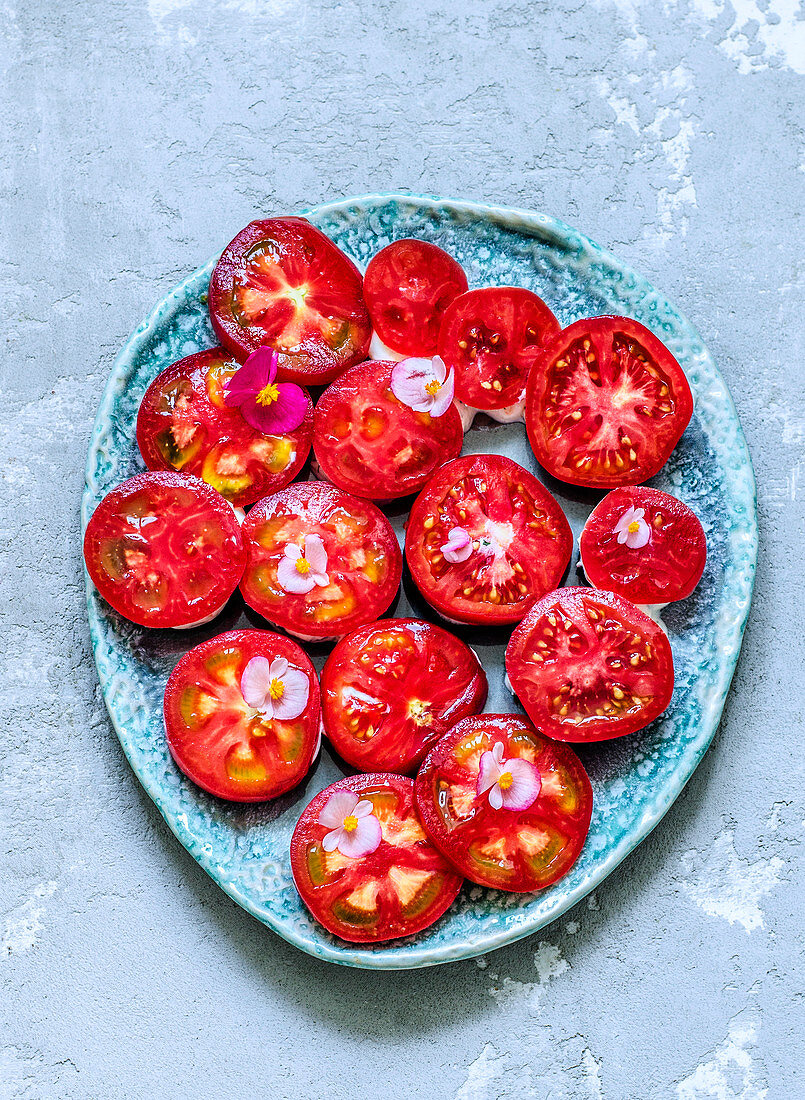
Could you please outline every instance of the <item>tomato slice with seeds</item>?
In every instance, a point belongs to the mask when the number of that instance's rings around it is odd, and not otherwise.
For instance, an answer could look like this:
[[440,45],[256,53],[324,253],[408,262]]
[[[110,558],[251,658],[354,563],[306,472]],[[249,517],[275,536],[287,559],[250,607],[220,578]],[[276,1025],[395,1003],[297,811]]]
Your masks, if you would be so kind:
[[412,619],[389,619],[357,630],[337,643],[322,672],[322,701],[324,730],[336,750],[347,762],[362,771],[407,772],[415,769],[431,746],[457,721],[482,709],[487,693],[487,678],[474,652],[454,635],[432,624]]
[[663,343],[644,326],[629,318],[605,316],[577,321],[555,337],[536,361],[528,385],[525,412],[528,436],[538,461],[553,476],[568,483],[606,489],[640,483],[655,475],[663,467],[691,419],[693,408],[692,394],[683,370]]
[[[535,599],[558,586],[569,564],[573,541],[572,531],[558,503],[536,478],[512,460],[499,455],[465,455],[441,467],[414,502],[408,522],[405,551],[412,577],[427,601],[447,619],[470,623],[511,623],[521,620]],[[463,561],[447,561],[444,549],[453,530],[465,531],[473,548]]]
[[455,298],[467,291],[468,285],[465,273],[455,259],[436,245],[416,239],[404,239],[393,242],[377,253],[368,264],[364,278],[364,296],[375,331],[386,346],[396,353],[408,356],[431,356],[436,353],[441,322],[447,308]]
[[352,368],[330,385],[318,401],[315,411],[313,444],[318,464],[324,476],[341,488],[361,497],[376,500],[388,500],[408,495],[419,490],[438,466],[461,453],[463,430],[460,415],[453,404],[441,416],[433,418],[429,413],[415,411],[399,401],[391,390],[391,378],[395,362],[367,361]]
[[329,238],[303,218],[281,217],[251,222],[227,245],[214,269],[210,282],[209,299],[210,318],[219,341],[241,362],[263,345],[273,347],[279,355],[278,378],[308,384],[324,384],[366,357],[371,336],[371,325],[362,292],[362,278],[356,266]]
[[[379,942],[414,934],[433,924],[456,898],[463,879],[426,837],[414,805],[414,785],[412,779],[390,773],[351,776],[322,790],[303,811],[291,839],[291,863],[294,880],[303,901],[318,922],[335,935],[351,942]],[[369,855],[349,857],[336,848],[327,852],[323,841],[329,829],[317,820],[334,793],[345,791],[370,802],[381,831],[380,845]]]
[[311,447],[313,424],[313,407],[308,395],[308,412],[299,428],[279,436],[264,434],[249,425],[237,409],[228,407],[224,400],[224,386],[239,368],[239,364],[222,348],[214,348],[180,359],[158,375],[144,395],[137,418],[137,443],[147,467],[152,470],[171,469],[199,477],[206,481],[236,506],[244,507],[290,483],[303,466]]
[[447,365],[455,369],[455,395],[465,404],[478,409],[501,409],[522,401],[528,376],[535,356],[560,329],[559,322],[546,304],[533,292],[518,287],[488,287],[470,291],[455,299],[445,312],[439,336],[438,350]]
[[631,603],[614,594],[581,587],[565,587],[540,599],[513,633],[506,651],[506,668],[512,688],[538,729],[559,741],[592,742],[630,734],[648,725],[665,710],[671,699],[675,681],[670,642],[660,626]]
[[[303,482],[294,484],[254,505],[242,524],[248,560],[240,587],[245,601],[270,622],[305,640],[339,637],[379,617],[391,605],[400,585],[402,566],[400,547],[389,521],[373,504],[356,498],[324,482]],[[294,591],[283,587],[282,570],[294,577],[294,570],[307,579],[308,591]],[[325,556],[323,569],[318,569],[320,558],[310,553],[311,541],[320,541]]]
[[[576,754],[567,746],[550,741],[519,715],[484,714],[462,720],[428,753],[415,782],[415,802],[428,837],[467,878],[478,884],[512,892],[534,891],[551,885],[568,872],[583,849],[591,818],[593,797],[590,781]],[[533,775],[531,792],[513,806],[506,805],[506,792],[513,789],[517,768]],[[490,762],[487,754],[498,756],[501,764],[486,781],[497,779],[488,786],[482,781]]]
[[636,604],[662,604],[683,599],[691,594],[701,578],[706,560],[706,539],[701,523],[691,509],[681,501],[659,490],[644,486],[616,488],[600,502],[588,518],[580,538],[580,555],[586,578],[596,588],[615,592]]
[[[295,787],[307,773],[319,747],[320,713],[319,685],[313,665],[299,645],[285,637],[262,630],[232,630],[202,643],[181,657],[168,680],[164,700],[164,718],[169,749],[177,765],[194,783],[217,797],[241,803],[269,800]],[[249,662],[259,656],[272,664],[282,658],[289,669],[301,673],[308,681],[308,699],[296,717],[281,718],[250,706],[245,700],[240,681]]]
[[140,625],[152,627],[187,627],[211,620],[223,607],[239,583],[244,568],[245,554],[240,524],[233,508],[219,493],[200,479],[172,472],[148,472],[137,475],[114,488],[103,498],[87,524],[84,540],[84,557],[89,575],[101,595],[122,616]]

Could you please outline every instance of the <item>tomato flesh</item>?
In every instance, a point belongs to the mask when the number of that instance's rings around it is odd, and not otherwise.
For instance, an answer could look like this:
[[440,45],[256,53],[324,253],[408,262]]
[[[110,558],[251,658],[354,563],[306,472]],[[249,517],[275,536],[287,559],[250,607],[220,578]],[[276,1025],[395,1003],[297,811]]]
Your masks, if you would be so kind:
[[[453,902],[462,884],[462,877],[428,840],[414,806],[413,780],[402,776],[387,774],[354,775],[321,791],[302,813],[291,840],[291,863],[294,881],[302,899],[316,920],[332,933],[351,942],[379,942],[414,934],[433,924]],[[383,836],[375,852],[361,857],[348,857],[337,850],[325,852],[322,842],[329,829],[317,821],[333,792],[348,791],[371,802]]]
[[215,267],[210,281],[209,304],[212,325],[221,343],[241,362],[261,346],[273,347],[279,356],[278,379],[313,384],[326,383],[366,356],[371,336],[371,325],[363,298],[361,274],[349,258],[324,234],[302,218],[282,217],[249,223],[227,246]]
[[368,361],[352,368],[329,386],[316,404],[313,444],[320,469],[330,481],[355,495],[376,500],[387,500],[409,495],[422,487],[437,466],[461,453],[463,439],[461,417],[453,404],[441,417],[433,418],[426,412],[416,412],[398,400],[391,391],[392,362]]
[[99,504],[86,527],[83,553],[89,575],[101,595],[123,616],[140,625],[154,627],[185,627],[209,618],[221,610],[241,578],[246,560],[240,526],[232,507],[215,490],[199,479],[172,472],[148,472],[136,476],[115,487]]
[[[534,891],[549,886],[568,872],[583,849],[591,818],[593,797],[590,782],[577,756],[569,747],[551,741],[520,716],[484,714],[462,720],[427,755],[415,782],[416,805],[429,838],[466,877],[477,884],[514,892]],[[495,744],[502,744],[504,761],[521,760],[535,768],[540,780],[539,793],[531,805],[524,809],[494,808],[486,791],[478,793],[482,754],[493,751]]]
[[322,706],[325,732],[339,754],[360,771],[407,772],[415,769],[431,746],[457,721],[482,709],[487,693],[487,679],[476,656],[468,646],[447,631],[430,623],[409,619],[391,619],[359,629],[337,643],[322,672]]
[[470,291],[455,299],[446,311],[442,322],[438,345],[439,353],[447,365],[455,369],[455,394],[459,400],[477,409],[501,409],[522,401],[528,375],[535,356],[560,329],[559,323],[547,305],[531,291],[515,287],[488,287]]
[[[304,639],[339,637],[381,615],[390,605],[399,588],[402,566],[399,544],[387,519],[373,504],[351,496],[324,482],[303,482],[294,484],[254,505],[242,526],[248,560],[240,587],[245,601],[270,622]],[[308,535],[319,535],[327,554],[326,585],[316,585],[304,594],[284,591],[278,578],[278,567],[288,545],[302,548]]]
[[692,417],[693,403],[690,388],[681,367],[660,340],[638,322],[623,317],[598,317],[577,321],[557,335],[535,362],[527,390],[525,413],[529,439],[539,463],[557,479],[574,484],[607,489],[640,483],[655,475],[664,465]]
[[[706,538],[701,524],[693,512],[682,501],[654,488],[638,486],[615,489],[599,503],[588,518],[580,538],[580,553],[585,575],[594,587],[619,594],[637,604],[661,604],[687,598],[701,579],[706,560]],[[630,509],[643,510],[640,522],[648,526],[648,540],[644,545],[632,547],[619,539],[618,522],[628,515],[633,515]]]
[[670,644],[661,627],[631,603],[614,594],[581,587],[567,587],[547,595],[537,602],[511,637],[506,653],[506,669],[513,689],[536,726],[547,735],[561,741],[584,742],[603,740],[632,733],[648,725],[666,709],[672,697],[674,674]]
[[[573,542],[571,529],[559,505],[538,480],[512,460],[496,455],[465,455],[441,467],[415,501],[408,522],[405,553],[413,578],[426,600],[446,618],[469,623],[509,623],[520,621],[534,600],[558,585],[568,566]],[[451,564],[442,551],[453,528],[461,528],[471,537],[473,550],[466,560]]]

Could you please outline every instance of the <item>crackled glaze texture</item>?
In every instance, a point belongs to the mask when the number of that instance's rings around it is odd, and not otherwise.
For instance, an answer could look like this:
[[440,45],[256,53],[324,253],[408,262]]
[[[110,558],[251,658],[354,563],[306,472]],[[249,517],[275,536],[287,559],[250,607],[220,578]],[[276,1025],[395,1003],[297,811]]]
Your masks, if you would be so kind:
[[[702,521],[709,545],[705,574],[694,595],[665,612],[677,673],[673,702],[662,719],[632,737],[581,750],[594,786],[594,812],[587,845],[571,873],[548,891],[532,896],[506,895],[466,886],[450,911],[430,930],[408,941],[357,949],[328,935],[311,920],[298,898],[289,872],[288,842],[298,815],[314,793],[343,774],[325,750],[304,785],[264,807],[226,805],[202,793],[177,771],[167,750],[162,729],[162,692],[173,664],[187,647],[240,623],[260,624],[236,597],[213,625],[188,633],[148,632],[120,619],[89,586],[88,611],[96,661],[106,704],[133,770],[183,845],[230,896],[285,939],[311,954],[343,964],[379,969],[420,967],[479,954],[533,932],[559,916],[605,878],[652,829],[680,793],[712,740],[736,663],[752,593],[757,543],[754,478],[742,433],[728,390],[695,330],[646,281],[582,235],[546,215],[402,196],[370,196],[316,208],[307,215],[363,267],[376,250],[398,237],[415,236],[442,245],[464,265],[471,286],[507,283],[529,287],[545,298],[563,324],[596,313],[623,313],[645,323],[668,345],[684,367],[695,397],[694,417],[666,468],[651,483],[688,502]],[[110,487],[142,468],[133,435],[138,404],[147,385],[169,362],[213,344],[205,297],[212,262],[194,273],[158,306],[119,354],[100,406],[88,459],[83,522]],[[577,536],[599,494],[575,492],[545,478],[528,450],[522,425],[494,426],[477,424],[465,438],[465,451],[499,451],[521,462],[547,482],[565,510]],[[487,711],[519,710],[503,684],[503,654],[508,633],[456,628],[478,651],[491,679]],[[430,617],[417,593],[405,585],[394,612]],[[311,646],[310,653],[320,669],[328,647]],[[401,537],[404,509],[388,510]]]

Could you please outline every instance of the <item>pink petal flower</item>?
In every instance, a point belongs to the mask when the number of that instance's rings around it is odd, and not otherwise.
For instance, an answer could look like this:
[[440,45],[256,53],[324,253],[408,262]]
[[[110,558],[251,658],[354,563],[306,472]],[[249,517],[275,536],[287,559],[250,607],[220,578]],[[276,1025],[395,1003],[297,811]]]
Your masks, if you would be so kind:
[[343,830],[343,836],[339,839],[337,847],[343,855],[353,858],[358,858],[370,854],[376,850],[382,839],[382,833],[379,821],[373,814],[358,819],[357,827],[351,831]]
[[[650,538],[650,529],[644,518],[646,509],[630,507],[623,515],[615,526],[614,530],[617,535],[618,544],[622,545],[626,544],[630,548],[641,548],[646,545]],[[636,531],[628,530],[634,522],[638,525]]]
[[245,667],[241,679],[241,691],[244,699],[248,706],[258,710],[263,709],[269,690],[272,677],[271,672],[271,664],[265,656],[256,656],[249,661]]
[[276,379],[278,356],[274,350],[265,346],[256,350],[225,385],[224,401],[227,406],[239,408],[244,420],[257,430],[265,434],[281,435],[294,430],[303,422],[310,403],[309,395],[300,387],[292,383],[280,383],[276,385],[277,398],[268,404],[261,404],[257,399],[259,394]]
[[311,573],[301,573],[297,570],[296,565],[299,555],[295,558],[285,554],[280,560],[277,567],[277,576],[278,582],[284,591],[295,594],[305,594],[311,591],[316,585],[316,581]]
[[319,815],[317,822],[328,828],[336,828],[341,827],[345,818],[351,814],[359,803],[359,797],[352,792],[347,790],[340,790],[332,793]]
[[239,407],[244,401],[252,399],[276,378],[278,357],[274,350],[267,347],[261,347],[249,356],[246,361],[224,385],[224,403],[230,407]]
[[[513,758],[505,762],[504,771],[512,776],[512,784],[506,788],[496,787],[497,791],[501,792],[503,807],[512,810],[524,810],[531,806],[539,795],[541,788],[541,780],[540,775],[536,767],[528,761],[517,758]],[[490,804],[493,796],[490,792]]]
[[415,411],[429,411],[432,404],[432,398],[426,391],[426,385],[434,379],[432,360],[421,358],[408,358],[398,362],[393,369],[391,379],[391,389],[397,399]]
[[460,527],[455,527],[450,530],[447,541],[440,548],[446,560],[453,564],[464,561],[472,554],[472,541],[467,531]]
[[324,573],[327,568],[328,560],[327,553],[320,535],[316,534],[309,534],[305,536],[304,544],[305,548],[304,553],[307,560],[310,563],[311,569],[318,573]]
[[298,717],[304,710],[307,704],[309,696],[309,684],[308,677],[301,670],[289,667],[281,678],[284,690],[282,696],[278,699],[273,701],[273,718],[280,720],[290,720]]

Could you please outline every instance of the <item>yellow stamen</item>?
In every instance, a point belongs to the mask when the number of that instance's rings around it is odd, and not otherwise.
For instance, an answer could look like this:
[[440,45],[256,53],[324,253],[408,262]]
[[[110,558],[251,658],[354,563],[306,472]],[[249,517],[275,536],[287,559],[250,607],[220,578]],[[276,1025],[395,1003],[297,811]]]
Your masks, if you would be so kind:
[[277,385],[273,383],[268,383],[256,396],[256,403],[262,406],[268,406],[277,401],[279,397],[279,391]]
[[425,392],[430,396],[435,397],[439,392],[443,385],[435,379],[434,379],[425,385]]
[[295,567],[298,572],[303,575],[308,573],[310,570],[310,563],[303,557],[301,557],[296,560]]
[[358,819],[353,815],[349,815],[344,819],[343,828],[348,832],[354,832],[358,825]]
[[273,678],[269,687],[269,694],[272,700],[277,701],[283,697],[285,690],[284,684],[279,678]]
[[640,529],[640,525],[637,520],[633,520],[628,526],[628,532],[632,534],[638,533]]
[[498,786],[503,790],[509,789],[513,782],[513,775],[509,772],[505,772],[498,778]]

